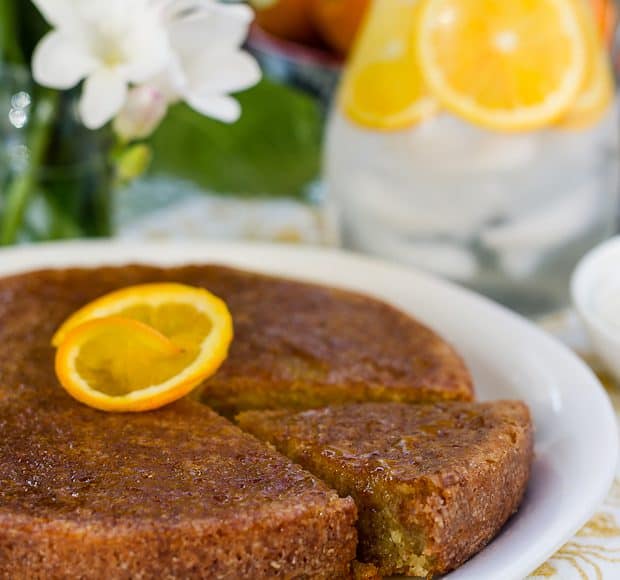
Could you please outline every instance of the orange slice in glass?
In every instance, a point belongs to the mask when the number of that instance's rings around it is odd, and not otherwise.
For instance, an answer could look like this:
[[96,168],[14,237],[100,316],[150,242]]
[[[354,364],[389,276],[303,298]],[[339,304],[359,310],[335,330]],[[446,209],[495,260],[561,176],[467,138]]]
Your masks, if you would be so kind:
[[589,3],[592,9],[596,26],[599,35],[606,47],[611,47],[613,43],[613,37],[617,19],[617,10],[613,0],[590,0]]
[[612,104],[614,96],[614,83],[607,51],[602,48],[597,54],[592,74],[587,85],[579,94],[573,105],[565,115],[559,121],[558,126],[567,129],[582,129],[592,125],[599,121]]
[[425,81],[444,107],[457,115],[486,128],[509,131],[538,129],[557,119],[570,108],[579,92],[587,72],[587,49],[580,12],[571,0],[422,0],[417,30],[420,63]]
[[583,0],[573,0],[576,4],[576,8],[582,12],[582,23],[587,44],[587,53],[588,65],[586,74],[579,93],[569,110],[558,122],[559,127],[567,129],[581,129],[594,124],[599,120],[609,108],[614,99],[614,83],[609,56],[599,32],[591,9]]
[[363,126],[375,129],[394,130],[405,128],[433,114],[437,108],[437,103],[430,95],[422,78],[417,61],[417,45],[414,34],[418,0],[391,0],[373,3],[370,9],[355,46],[351,61],[346,70],[340,90],[340,106],[351,120]]

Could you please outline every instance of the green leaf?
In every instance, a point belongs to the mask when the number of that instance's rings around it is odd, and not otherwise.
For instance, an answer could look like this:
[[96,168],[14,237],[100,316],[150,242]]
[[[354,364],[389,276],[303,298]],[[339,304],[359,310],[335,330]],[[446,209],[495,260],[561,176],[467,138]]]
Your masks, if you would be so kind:
[[203,117],[184,105],[175,106],[151,139],[154,153],[151,174],[166,174],[190,180],[203,189],[215,192],[248,195],[303,196],[308,185],[319,175],[322,116],[319,106],[312,98],[298,91],[264,80],[260,84],[238,96],[243,109],[242,117],[236,124],[228,125]]

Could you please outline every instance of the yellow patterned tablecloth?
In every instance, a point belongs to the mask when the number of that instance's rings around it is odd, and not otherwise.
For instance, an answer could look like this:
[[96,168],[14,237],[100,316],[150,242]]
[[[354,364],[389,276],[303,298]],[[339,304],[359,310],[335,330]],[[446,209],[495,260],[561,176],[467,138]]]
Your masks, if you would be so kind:
[[[536,570],[529,578],[534,579],[581,580],[620,580],[620,460],[618,465],[615,482],[605,502],[599,508],[588,523],[550,559]],[[620,420],[620,385],[601,368],[596,359],[589,350],[588,343],[578,322],[572,313],[543,321],[542,326],[576,351],[590,365],[600,378],[608,393]],[[610,457],[610,461],[618,459]]]

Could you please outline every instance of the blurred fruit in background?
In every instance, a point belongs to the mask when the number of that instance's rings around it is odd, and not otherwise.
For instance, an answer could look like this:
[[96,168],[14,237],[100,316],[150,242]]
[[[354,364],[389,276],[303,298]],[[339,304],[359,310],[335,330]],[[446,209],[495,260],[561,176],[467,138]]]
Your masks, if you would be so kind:
[[256,11],[256,21],[263,30],[279,38],[313,46],[321,46],[341,56],[346,56],[351,47],[371,0],[249,0]]
[[342,55],[346,55],[351,48],[371,0],[312,0],[312,10],[313,22],[322,40],[333,50]]
[[611,25],[606,19],[613,18],[613,6],[610,0],[592,0],[593,10],[588,10],[588,4],[581,0],[577,0],[576,5],[581,14],[582,33],[585,39],[587,67],[580,89],[570,108],[559,121],[559,126],[568,129],[580,129],[594,124],[607,112],[614,98],[614,83],[608,53],[605,47],[611,44],[611,37],[607,38],[607,27]]
[[317,35],[312,23],[312,0],[250,0],[251,4],[256,11],[256,21],[262,29],[280,38],[300,43],[315,44],[318,40]]
[[602,38],[607,46],[611,48],[615,28],[617,20],[617,11],[613,0],[589,0],[591,5],[598,28]]

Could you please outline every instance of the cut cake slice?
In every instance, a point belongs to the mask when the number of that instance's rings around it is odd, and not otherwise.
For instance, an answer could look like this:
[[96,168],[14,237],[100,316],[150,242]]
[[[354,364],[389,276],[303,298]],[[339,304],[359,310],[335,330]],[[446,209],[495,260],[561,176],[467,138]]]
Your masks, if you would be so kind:
[[411,405],[395,403],[362,403],[301,412],[281,411],[245,412],[236,417],[241,428],[272,444],[280,451],[338,490],[341,496],[352,496],[358,506],[359,560],[376,564],[382,573],[424,576],[451,571],[486,545],[499,531],[511,514],[517,510],[525,491],[530,472],[533,440],[531,419],[527,407],[521,402],[491,402],[487,403],[441,403],[426,405]]

